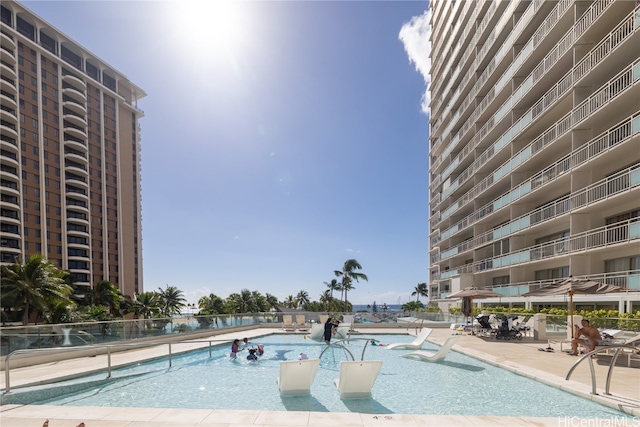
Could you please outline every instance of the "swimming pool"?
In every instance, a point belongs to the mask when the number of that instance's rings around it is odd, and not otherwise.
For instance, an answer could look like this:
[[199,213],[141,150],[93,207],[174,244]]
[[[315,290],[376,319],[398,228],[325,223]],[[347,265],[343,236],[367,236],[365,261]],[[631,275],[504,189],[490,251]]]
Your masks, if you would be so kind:
[[[623,413],[452,351],[444,363],[435,364],[401,357],[407,350],[388,350],[384,347],[366,346],[365,360],[383,360],[382,369],[373,388],[371,399],[341,400],[333,381],[339,374],[339,363],[348,358],[342,349],[332,347],[323,356],[309,396],[280,397],[276,381],[281,360],[296,360],[299,353],[304,352],[311,358],[318,357],[327,346],[293,334],[283,335],[277,334],[254,339],[253,344],[265,344],[265,354],[258,363],[245,361],[246,351],[236,362],[228,359],[229,346],[215,347],[210,358],[208,349],[173,357],[173,368],[168,368],[166,361],[154,361],[112,371],[114,378],[105,381],[103,373],[48,387],[38,387],[37,391],[21,390],[4,397],[6,403],[43,404],[75,406],[149,407],[162,408],[343,412],[382,414],[404,413],[411,414],[477,415],[546,417],[626,417]],[[415,337],[398,335],[370,335],[383,342],[410,342]],[[353,341],[348,347],[358,360],[364,345],[364,341]],[[426,342],[425,350],[437,350],[437,346]],[[50,396],[65,392],[57,397]]]

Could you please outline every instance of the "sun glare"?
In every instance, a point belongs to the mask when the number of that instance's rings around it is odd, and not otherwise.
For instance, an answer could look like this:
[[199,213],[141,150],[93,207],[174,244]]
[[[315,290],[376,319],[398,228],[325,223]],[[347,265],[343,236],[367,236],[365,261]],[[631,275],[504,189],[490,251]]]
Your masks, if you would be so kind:
[[173,2],[172,22],[178,25],[180,33],[180,38],[200,51],[204,49],[211,51],[232,51],[238,48],[245,32],[246,18],[244,11],[246,4],[240,1],[224,0],[185,0]]

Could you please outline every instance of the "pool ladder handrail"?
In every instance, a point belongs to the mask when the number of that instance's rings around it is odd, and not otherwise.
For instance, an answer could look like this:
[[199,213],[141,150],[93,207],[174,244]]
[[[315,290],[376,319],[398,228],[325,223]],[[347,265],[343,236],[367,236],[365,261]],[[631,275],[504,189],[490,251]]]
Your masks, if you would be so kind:
[[618,357],[622,349],[630,349],[633,351],[638,351],[638,347],[630,344],[612,344],[599,347],[594,350],[583,355],[577,360],[569,370],[564,380],[569,380],[574,370],[580,363],[586,359],[589,361],[589,365],[591,377],[592,389],[591,394],[596,395],[598,394],[596,390],[596,379],[592,355],[596,355],[599,353],[615,348],[614,354],[612,356],[609,365],[607,373],[605,389],[604,395],[611,395],[610,390],[610,385],[612,376],[612,372]]
[[85,351],[93,349],[107,349],[107,379],[111,378],[111,348],[116,348],[129,347],[138,348],[155,347],[168,345],[168,353],[169,367],[172,367],[172,353],[171,344],[178,344],[203,343],[209,343],[209,358],[212,354],[212,343],[228,343],[232,341],[228,339],[224,340],[192,340],[163,343],[132,343],[110,344],[100,344],[72,347],[55,347],[43,349],[23,349],[15,350],[6,356],[4,363],[5,371],[5,387],[4,394],[11,392],[10,381],[10,361],[11,357],[17,354],[26,354],[44,352],[53,353],[79,351]]
[[338,340],[330,344],[323,350],[319,356],[319,359],[321,359],[324,353],[331,347],[340,347],[350,356],[352,361],[356,361],[355,360],[354,356],[348,348],[344,346],[343,342],[358,341],[366,341],[363,348],[360,361],[363,361],[365,353],[369,343],[373,341],[376,342],[381,342],[375,339],[369,338],[347,338],[345,339]]

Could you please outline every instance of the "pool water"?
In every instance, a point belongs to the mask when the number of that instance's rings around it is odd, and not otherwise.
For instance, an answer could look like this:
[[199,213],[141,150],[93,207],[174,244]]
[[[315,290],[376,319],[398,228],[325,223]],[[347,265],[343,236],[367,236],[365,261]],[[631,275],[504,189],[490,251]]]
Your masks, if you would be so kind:
[[[409,350],[389,350],[381,346],[373,346],[362,340],[352,341],[346,346],[358,361],[365,347],[364,360],[383,360],[383,365],[372,391],[372,398],[341,400],[333,380],[339,377],[339,363],[350,359],[344,350],[333,346],[324,352],[309,396],[280,397],[277,382],[280,361],[297,360],[299,353],[304,352],[311,358],[318,358],[327,345],[309,340],[298,334],[277,335],[256,338],[252,344],[264,343],[265,353],[258,362],[246,361],[247,350],[240,352],[237,360],[228,359],[230,345],[215,347],[210,358],[208,348],[173,357],[173,367],[169,368],[166,360],[147,362],[113,371],[113,378],[103,382],[104,374],[90,376],[83,380],[57,384],[48,394],[71,391],[58,397],[34,400],[34,395],[42,395],[42,386],[39,392],[17,391],[11,394],[11,403],[19,403],[82,406],[136,407],[294,411],[349,412],[380,414],[406,413],[411,414],[482,415],[541,417],[625,417],[623,413],[455,352],[455,346],[443,363],[432,363],[400,357]],[[369,335],[383,343],[412,341],[414,337],[406,335]],[[434,351],[438,349],[436,345],[426,342],[423,349]],[[93,386],[86,388],[88,380],[97,381]]]

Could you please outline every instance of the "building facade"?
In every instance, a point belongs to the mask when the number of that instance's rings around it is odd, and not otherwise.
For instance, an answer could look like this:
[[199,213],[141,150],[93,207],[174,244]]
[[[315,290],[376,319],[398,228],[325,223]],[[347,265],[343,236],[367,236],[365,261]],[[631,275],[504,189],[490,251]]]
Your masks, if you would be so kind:
[[432,47],[430,133],[430,262],[429,285],[430,301],[450,306],[447,295],[468,286],[488,287],[505,296],[500,302],[531,303],[520,295],[567,276],[585,277],[630,288],[632,292],[621,307],[623,311],[640,308],[640,190],[640,3],[635,1],[600,0],[594,1],[465,1],[431,0]]
[[141,187],[140,180],[140,119],[144,116],[136,102],[146,94],[122,74],[23,6],[15,1],[3,1],[1,5],[0,50],[1,151],[0,248],[0,262],[4,264],[26,259],[30,254],[39,253],[69,272],[74,283],[93,286],[102,280],[112,281],[126,296],[142,290]]

